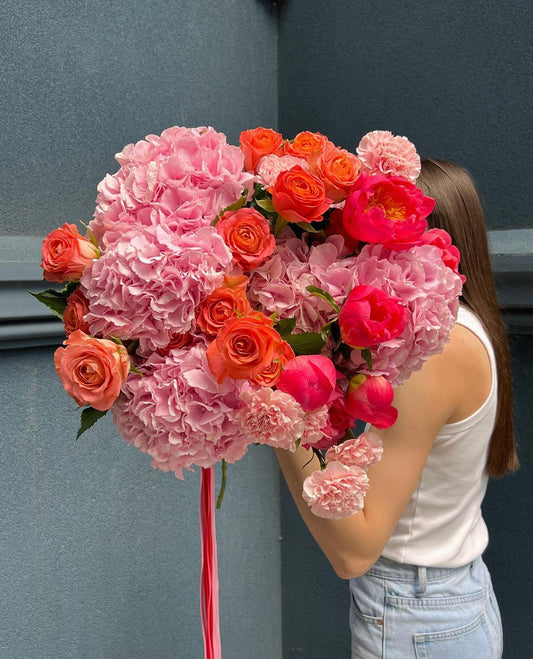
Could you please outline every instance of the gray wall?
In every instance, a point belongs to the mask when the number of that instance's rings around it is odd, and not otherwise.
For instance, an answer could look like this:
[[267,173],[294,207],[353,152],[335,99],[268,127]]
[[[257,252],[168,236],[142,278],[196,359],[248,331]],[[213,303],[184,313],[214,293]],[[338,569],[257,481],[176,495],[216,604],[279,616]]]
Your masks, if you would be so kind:
[[[184,482],[151,469],[148,457],[127,446],[106,418],[75,443],[79,413],[62,388],[52,365],[53,344],[61,341],[56,322],[25,293],[25,288],[42,289],[38,265],[41,237],[62,223],[91,219],[98,180],[119,168],[112,156],[126,144],[172,125],[212,125],[236,143],[241,129],[277,123],[277,18],[267,3],[234,0],[152,1],[7,0],[2,3],[0,126],[3,153],[0,168],[0,391],[2,406],[0,466],[0,656],[4,659],[144,659],[203,656],[199,601],[200,550],[198,512],[199,473],[186,473]],[[221,591],[221,632],[225,657],[280,657],[281,649],[280,551],[278,471],[271,452],[254,446],[239,464],[229,466],[226,498],[217,517]]]
[[[489,226],[496,230],[491,237],[501,299],[512,333],[518,433],[523,468],[515,475],[490,484],[484,510],[491,535],[486,555],[502,610],[506,659],[525,659],[531,656],[533,625],[530,615],[533,572],[530,559],[533,531],[531,519],[532,498],[531,397],[533,373],[533,239],[531,202],[532,104],[531,9],[529,0],[511,0],[477,2],[461,0],[393,3],[385,0],[353,2],[346,0],[329,3],[311,0],[287,0],[282,6],[279,36],[279,129],[289,138],[301,130],[322,131],[338,144],[353,151],[364,132],[380,128],[410,137],[422,154],[453,160],[468,167],[480,184]],[[338,581],[301,523],[284,488],[282,497],[284,644],[285,657],[349,657],[347,621],[349,600],[345,583]]]

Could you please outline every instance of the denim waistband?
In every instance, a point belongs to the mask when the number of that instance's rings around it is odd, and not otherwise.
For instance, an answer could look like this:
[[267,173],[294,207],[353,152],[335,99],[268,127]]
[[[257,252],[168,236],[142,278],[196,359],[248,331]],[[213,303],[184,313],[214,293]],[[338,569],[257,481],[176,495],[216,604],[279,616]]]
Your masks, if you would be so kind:
[[429,581],[438,580],[459,572],[470,568],[476,561],[481,559],[476,559],[466,565],[458,567],[448,567],[444,568],[412,565],[408,564],[402,564],[382,556],[378,560],[368,571],[367,574],[383,578],[393,578],[400,581],[420,582],[421,572],[424,572],[424,581]]

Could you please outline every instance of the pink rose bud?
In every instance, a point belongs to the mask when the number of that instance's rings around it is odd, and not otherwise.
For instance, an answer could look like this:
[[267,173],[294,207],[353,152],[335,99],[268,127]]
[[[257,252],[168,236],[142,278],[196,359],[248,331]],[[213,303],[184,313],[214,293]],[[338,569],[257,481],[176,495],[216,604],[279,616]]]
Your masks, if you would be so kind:
[[121,387],[128,375],[130,367],[130,360],[125,348],[109,340],[93,338],[79,330],[75,330],[64,343],[68,347],[56,349],[54,356],[55,367],[66,391],[80,406],[88,405],[103,412],[111,407],[120,393]]
[[334,365],[329,359],[321,355],[301,355],[287,361],[276,385],[277,389],[290,394],[297,400],[305,411],[314,410],[329,402],[335,395],[337,373]]
[[44,271],[43,278],[48,281],[62,282],[67,281],[79,281],[84,270],[92,261],[100,256],[100,250],[88,239],[80,235],[75,224],[66,224],[53,231],[44,239],[41,252],[42,256],[41,266]]
[[367,376],[359,373],[351,379],[347,395],[347,408],[353,416],[380,429],[388,428],[394,424],[398,415],[398,410],[391,405],[394,395],[391,384],[382,376]]
[[405,328],[407,317],[407,310],[401,303],[400,298],[390,296],[375,287],[369,286],[356,286],[351,291],[341,309],[338,320],[342,339],[347,345],[358,348],[363,348],[381,343],[399,336]]

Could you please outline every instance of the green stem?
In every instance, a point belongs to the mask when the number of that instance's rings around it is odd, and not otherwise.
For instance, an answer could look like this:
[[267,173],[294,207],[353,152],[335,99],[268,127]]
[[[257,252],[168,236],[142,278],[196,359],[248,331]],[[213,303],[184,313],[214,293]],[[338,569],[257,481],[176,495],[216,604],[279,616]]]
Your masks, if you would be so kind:
[[221,469],[222,477],[220,489],[216,503],[216,509],[220,509],[224,495],[225,490],[226,486],[226,479],[227,465],[226,461],[222,458],[221,465]]

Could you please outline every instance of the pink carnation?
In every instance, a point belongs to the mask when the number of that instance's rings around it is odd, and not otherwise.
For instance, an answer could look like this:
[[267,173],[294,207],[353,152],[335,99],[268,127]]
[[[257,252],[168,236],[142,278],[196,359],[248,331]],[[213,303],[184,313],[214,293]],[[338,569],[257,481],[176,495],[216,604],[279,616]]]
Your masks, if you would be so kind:
[[406,137],[393,135],[390,131],[381,131],[377,130],[369,133],[362,138],[356,150],[363,166],[363,170],[371,175],[378,174],[389,176],[399,176],[405,178],[410,182],[415,183],[420,173],[421,167],[421,162],[415,147]]
[[87,268],[82,279],[82,289],[89,302],[89,312],[85,317],[94,336],[114,336],[124,339],[138,338],[143,352],[166,347],[174,334],[181,334],[194,329],[195,313],[198,304],[223,283],[224,275],[232,260],[231,252],[213,227],[204,227],[193,233],[175,237],[161,227],[146,228],[142,233],[131,232],[108,248],[101,257]]
[[161,136],[151,135],[136,144],[127,145],[115,158],[121,166],[116,174],[106,176],[99,185],[95,215],[90,227],[101,245],[106,246],[118,240],[125,231],[142,226],[163,225],[179,235],[209,225],[218,213],[239,198],[244,188],[251,190],[253,186],[253,176],[243,171],[244,160],[240,148],[226,144],[226,137],[212,128],[189,128],[173,127],[162,132]]
[[354,514],[361,511],[364,505],[364,499],[369,487],[369,480],[365,471],[358,466],[346,466],[336,461],[327,464],[326,469],[316,471],[304,481],[302,496],[309,505],[313,513],[319,517],[336,519]]
[[260,305],[268,315],[277,311],[279,319],[296,317],[296,332],[319,332],[322,326],[333,317],[334,311],[328,302],[307,292],[307,286],[316,286],[330,293],[336,302],[340,305],[353,284],[353,266],[356,261],[355,257],[342,258],[344,242],[341,236],[332,236],[327,239],[325,243],[309,247],[303,240],[293,237],[279,242],[271,258],[252,272],[250,279],[249,298],[252,305]]
[[[399,336],[371,348],[373,360],[372,375],[383,375],[396,387],[413,372],[420,369],[427,358],[442,351],[447,341],[456,318],[462,283],[460,277],[443,263],[440,248],[430,245],[416,246],[404,251],[392,251],[381,245],[367,245],[362,250],[356,262],[355,275],[356,284],[374,286],[393,296],[400,297],[409,311],[405,329]],[[369,372],[357,349],[352,354],[353,371]]]
[[207,364],[205,344],[201,341],[192,347],[177,349],[166,356],[153,353],[142,368],[143,378],[133,374],[123,386],[123,392],[112,408],[115,423],[124,439],[152,457],[152,466],[163,471],[174,471],[178,477],[182,477],[182,469],[197,465],[208,468],[222,459],[233,463],[243,456],[252,438],[246,436],[234,420],[234,411],[240,407],[239,388],[235,381],[227,379],[221,384],[217,383]]
[[236,412],[234,419],[235,423],[240,426],[242,433],[252,442],[265,443],[276,448],[281,448],[293,451],[296,449],[296,442],[302,435],[305,425],[305,414],[300,405],[291,395],[278,390],[274,390],[269,387],[260,387],[256,389],[246,386],[240,394],[240,398],[244,406]]
[[319,448],[327,448],[320,445],[321,441],[330,439],[331,429],[329,422],[328,407],[326,404],[314,410],[306,413],[305,418],[305,425],[301,437],[301,444],[307,447],[312,446]]
[[325,453],[325,460],[328,465],[331,462],[336,461],[348,466],[356,466],[366,470],[381,459],[383,451],[383,447],[381,439],[376,433],[370,432],[365,432],[355,438],[347,440],[340,444],[332,447]]
[[309,164],[305,159],[290,155],[280,156],[273,154],[269,154],[261,157],[257,170],[257,182],[261,184],[264,188],[271,188],[274,184],[278,175],[282,172],[290,169],[295,166],[301,166],[304,170],[309,171]]

